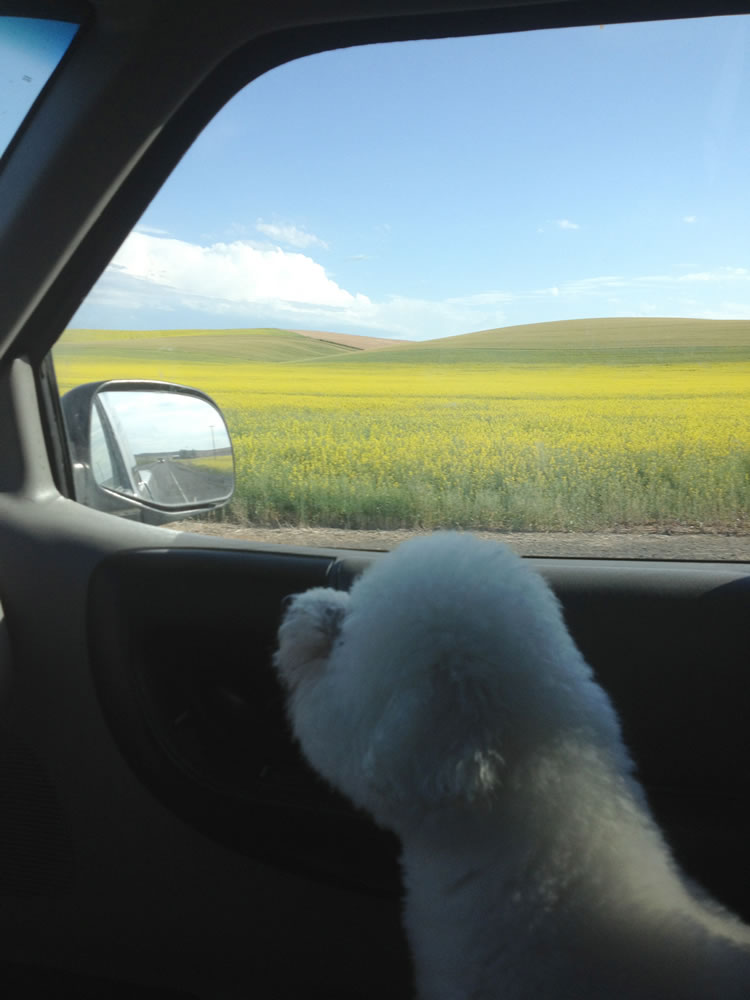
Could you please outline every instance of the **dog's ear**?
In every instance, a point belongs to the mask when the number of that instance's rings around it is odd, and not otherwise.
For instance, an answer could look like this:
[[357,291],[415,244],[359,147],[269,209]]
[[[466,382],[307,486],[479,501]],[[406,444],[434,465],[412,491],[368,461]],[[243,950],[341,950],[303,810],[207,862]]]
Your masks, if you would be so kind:
[[491,700],[480,684],[468,685],[450,669],[441,664],[434,667],[423,683],[394,692],[374,730],[363,762],[365,778],[382,803],[447,804],[451,801],[468,803],[491,802],[503,783],[505,764],[500,748],[499,721],[493,712]]

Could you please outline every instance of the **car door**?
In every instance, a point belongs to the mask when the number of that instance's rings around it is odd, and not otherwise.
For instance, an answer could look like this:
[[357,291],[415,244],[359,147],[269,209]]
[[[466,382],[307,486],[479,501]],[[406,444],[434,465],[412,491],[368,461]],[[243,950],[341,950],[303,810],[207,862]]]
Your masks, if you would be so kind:
[[[283,596],[315,586],[345,587],[382,553],[222,539],[119,518],[76,502],[68,441],[50,351],[80,301],[201,127],[232,93],[263,70],[304,53],[363,42],[597,22],[601,13],[568,5],[499,7],[477,12],[423,10],[424,5],[359,4],[356,11],[298,5],[271,10],[228,0],[207,5],[99,3],[66,7],[66,16],[82,21],[79,35],[9,151],[0,178],[0,410],[0,802],[0,973],[8,995],[151,996],[411,996],[410,961],[400,928],[398,844],[312,776],[291,741],[270,663]],[[622,714],[625,732],[658,816],[685,868],[724,902],[750,918],[750,897],[742,871],[749,826],[745,790],[749,573],[745,563],[545,558],[534,561],[559,595],[571,630]]]

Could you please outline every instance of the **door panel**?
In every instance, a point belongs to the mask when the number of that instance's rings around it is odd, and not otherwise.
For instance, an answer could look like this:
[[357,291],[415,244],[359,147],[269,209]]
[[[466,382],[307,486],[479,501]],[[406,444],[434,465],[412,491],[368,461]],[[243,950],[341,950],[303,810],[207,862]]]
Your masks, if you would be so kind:
[[0,708],[10,687],[12,672],[11,652],[7,629],[7,624],[4,611],[0,604]]
[[89,629],[94,676],[103,707],[119,745],[142,779],[180,816],[210,836],[240,852],[328,882],[398,899],[397,840],[377,829],[312,774],[289,738],[281,694],[271,663],[282,598],[289,593],[326,584],[333,557],[226,551],[162,549],[131,552],[107,558],[93,574],[89,598]]
[[[396,898],[399,890],[395,844],[312,775],[289,739],[280,692],[270,665],[282,596],[314,586],[346,587],[377,555],[281,554],[197,549],[135,551],[105,559],[91,578],[89,620],[93,668],[102,705],[121,748],[141,776],[169,807],[202,831],[237,850],[327,882]],[[750,578],[743,567],[541,560],[537,564],[560,597],[570,629],[621,713],[626,737],[655,810],[685,867],[723,900],[750,915],[750,892],[737,878],[750,828],[737,765],[750,763],[744,724],[750,703],[746,648],[750,639]]]
[[[1,584],[14,672],[0,720],[3,747],[0,783],[12,804],[1,815],[2,844],[27,844],[26,853],[0,852],[0,962],[14,960],[124,980],[162,982],[210,997],[221,986],[275,996],[292,994],[313,979],[334,994],[357,984],[357,996],[410,996],[409,960],[401,931],[394,841],[326,789],[305,767],[287,735],[280,696],[269,666],[283,596],[317,584],[345,587],[377,555],[223,542],[118,520],[63,500],[3,502]],[[666,833],[688,871],[727,904],[750,916],[750,894],[743,872],[749,825],[746,803],[750,566],[539,560],[536,564],[560,596],[570,628],[622,714],[625,733]],[[35,875],[20,886],[19,871]]]
[[[20,981],[44,992],[46,969],[101,981],[99,995],[108,996],[104,983],[168,986],[199,997],[304,995],[312,981],[334,997],[348,994],[354,982],[361,997],[411,997],[410,962],[400,926],[399,899],[345,888],[335,872],[314,878],[301,874],[309,847],[300,809],[273,813],[278,846],[274,860],[243,845],[254,837],[253,816],[265,843],[269,842],[265,803],[224,805],[224,837],[208,836],[140,778],[137,761],[115,739],[117,729],[103,700],[99,676],[103,665],[88,653],[98,623],[86,609],[100,572],[129,550],[156,548],[139,562],[136,577],[114,574],[124,590],[142,594],[155,619],[160,609],[144,596],[158,594],[165,616],[184,571],[183,601],[172,601],[173,616],[160,632],[165,645],[180,650],[182,665],[198,658],[180,638],[203,629],[206,643],[221,651],[229,619],[244,634],[246,592],[239,587],[238,565],[251,594],[263,594],[273,573],[263,552],[238,551],[162,529],[113,518],[66,501],[0,500],[0,588],[12,652],[13,679],[0,715],[0,986]],[[293,557],[288,572],[290,584],[307,585],[330,559]],[[190,781],[186,810],[209,811],[215,790]],[[187,548],[187,563],[168,563],[169,579],[157,571],[165,556]],[[219,565],[233,581],[212,595]],[[362,982],[362,968],[372,964],[373,947],[382,958]],[[130,701],[110,690],[112,701],[127,708]],[[139,636],[120,635],[123,651]],[[261,617],[263,631],[270,636],[275,625]],[[225,597],[235,590],[235,604],[225,607]],[[145,723],[131,716],[134,732]],[[277,600],[269,594],[266,615]]]

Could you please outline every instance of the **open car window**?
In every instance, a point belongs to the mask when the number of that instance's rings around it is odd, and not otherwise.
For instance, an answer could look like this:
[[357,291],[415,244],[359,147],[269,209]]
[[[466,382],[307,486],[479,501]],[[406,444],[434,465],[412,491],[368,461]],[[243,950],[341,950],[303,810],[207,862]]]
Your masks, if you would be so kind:
[[313,56],[277,68],[239,93],[204,132],[116,254],[53,352],[61,392],[98,379],[161,379],[198,387],[219,403],[234,443],[236,489],[220,516],[179,522],[186,529],[305,544],[386,549],[410,533],[446,527],[500,535],[526,554],[733,560],[750,558],[750,267],[746,252],[748,127],[747,17],[734,17],[580,28],[356,48]]
[[67,50],[80,25],[68,21],[0,15],[0,163],[5,152],[35,101]]

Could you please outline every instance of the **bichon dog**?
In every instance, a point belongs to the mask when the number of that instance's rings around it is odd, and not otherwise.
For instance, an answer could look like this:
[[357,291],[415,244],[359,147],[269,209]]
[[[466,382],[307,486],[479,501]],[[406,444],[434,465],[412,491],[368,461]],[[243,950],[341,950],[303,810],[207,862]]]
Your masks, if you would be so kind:
[[557,600],[541,576],[505,547],[462,534],[441,533],[408,541],[364,573],[348,593],[318,588],[292,598],[281,625],[275,663],[288,692],[288,710],[294,734],[311,765],[330,783],[400,837],[406,894],[404,920],[413,955],[419,997],[425,1000],[709,1000],[750,998],[750,929],[694,888],[676,867],[637,782],[614,709],[565,628]]

